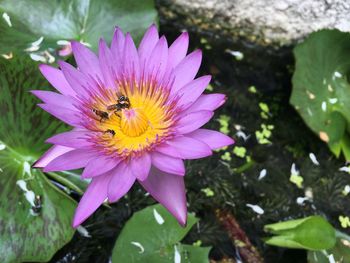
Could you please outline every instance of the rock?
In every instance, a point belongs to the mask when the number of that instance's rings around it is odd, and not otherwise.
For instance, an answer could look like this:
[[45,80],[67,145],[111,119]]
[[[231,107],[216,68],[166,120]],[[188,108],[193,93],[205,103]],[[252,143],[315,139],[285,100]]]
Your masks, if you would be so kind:
[[200,33],[211,34],[218,38],[223,38],[234,41],[241,40],[261,46],[280,47],[293,45],[302,39],[310,33],[318,30],[327,28],[332,29],[336,28],[342,31],[350,31],[350,1],[338,0],[190,0],[157,0],[157,5],[162,23],[174,25],[180,29],[185,28],[191,31],[195,31]]

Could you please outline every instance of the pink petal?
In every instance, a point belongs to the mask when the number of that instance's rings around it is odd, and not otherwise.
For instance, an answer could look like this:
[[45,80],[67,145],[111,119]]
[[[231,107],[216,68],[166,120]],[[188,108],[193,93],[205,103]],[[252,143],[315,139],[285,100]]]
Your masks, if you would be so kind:
[[200,141],[184,136],[180,136],[182,137],[177,137],[157,147],[155,150],[162,153],[176,158],[187,159],[194,159],[206,157],[212,154],[210,147],[206,144]]
[[234,144],[234,140],[226,135],[216,131],[205,129],[199,129],[191,133],[187,134],[187,136],[205,143],[212,149],[217,149]]
[[46,140],[46,142],[53,144],[56,144],[73,148],[86,148],[92,146],[92,143],[87,140],[90,137],[87,137],[87,131],[81,131],[74,130],[70,131],[58,134]]
[[97,157],[90,160],[85,167],[84,172],[83,170],[82,178],[91,178],[97,176],[99,176],[109,171],[110,171],[117,166],[120,161],[120,159],[116,159],[105,156],[97,156]]
[[167,174],[153,167],[152,168],[150,174],[146,180],[140,183],[145,189],[175,217],[182,226],[186,226],[187,216],[186,197],[185,193],[184,178],[176,175]]
[[202,53],[200,50],[196,50],[185,57],[174,69],[175,79],[172,90],[172,94],[174,94],[178,92],[183,86],[187,84],[194,79],[199,69],[201,63],[202,57]]
[[183,59],[186,55],[188,49],[189,41],[189,37],[187,32],[184,32],[175,40],[169,48],[169,62],[174,69]]
[[89,160],[90,160],[96,156],[96,154],[89,151],[84,150],[80,149],[76,149],[71,151],[70,151],[59,156],[53,160],[44,168],[44,172],[61,171],[77,169],[84,167],[85,167]]
[[125,37],[123,33],[120,28],[116,27],[112,40],[111,45],[111,51],[117,62],[118,63],[120,63],[120,61],[123,56],[124,45],[125,41]]
[[224,104],[226,100],[226,96],[223,94],[210,94],[206,95],[202,94],[197,100],[197,101],[192,104],[185,112],[187,113],[205,110],[212,111],[213,111],[218,108]]
[[99,43],[99,62],[103,77],[105,85],[107,89],[115,88],[115,82],[117,74],[115,65],[112,54],[108,47],[106,43],[102,38]]
[[149,173],[151,166],[151,158],[149,154],[148,153],[144,153],[139,157],[132,158],[130,161],[130,168],[133,175],[139,180],[144,181],[147,177]]
[[134,175],[132,173],[130,169],[125,162],[121,162],[114,170],[113,168],[113,176],[109,184],[108,189],[108,196],[109,202],[115,202],[118,200],[128,192],[132,186],[136,179]]
[[54,159],[70,151],[74,150],[75,149],[63,146],[58,145],[54,145],[46,152],[42,155],[40,159],[35,162],[32,166],[35,168],[42,168],[44,167]]
[[134,79],[139,80],[140,74],[140,70],[139,57],[137,51],[137,50],[130,34],[131,33],[127,33],[125,39],[124,49],[123,64],[123,74],[127,77]]
[[45,64],[41,64],[39,67],[40,71],[49,82],[54,87],[62,94],[67,96],[69,95],[74,97],[76,94],[75,92],[68,83],[65,78],[61,70]]
[[196,79],[192,81],[179,90],[177,94],[180,98],[178,102],[178,106],[179,104],[185,108],[187,108],[196,101],[203,92],[210,82],[211,78],[211,76],[203,76],[201,77]]
[[78,115],[78,112],[73,110],[61,107],[56,105],[46,104],[38,104],[39,108],[40,107],[55,117],[68,124],[72,126],[75,126],[79,127],[81,122],[81,120]]
[[185,175],[185,167],[182,159],[176,158],[171,157],[167,155],[165,155],[159,152],[153,152],[151,156],[152,160],[152,165],[159,169],[160,170],[167,173],[183,176]]
[[59,66],[60,66],[65,77],[68,82],[77,94],[85,97],[89,97],[89,95],[87,91],[89,86],[89,82],[83,73],[82,73],[69,64],[63,61],[58,61]]
[[146,63],[145,68],[146,72],[145,72],[147,76],[151,76],[149,75],[156,76],[157,80],[161,80],[167,68],[168,52],[168,47],[166,39],[163,35],[157,43],[153,50],[151,55]]
[[30,92],[47,104],[58,105],[62,107],[73,110],[77,109],[73,106],[74,101],[72,97],[65,96],[58,93],[53,92],[49,91],[39,90],[33,90]]
[[80,71],[87,75],[91,75],[91,76],[99,78],[102,76],[99,65],[99,61],[95,53],[93,52],[88,48],[84,45],[79,42],[75,41],[72,41],[71,44],[75,60]]
[[191,113],[185,115],[181,118],[180,119],[177,124],[177,130],[180,134],[184,134],[189,133],[201,127],[209,121],[212,117],[214,113],[211,111],[200,111]]
[[140,58],[140,64],[142,68],[147,65],[143,64],[147,61],[151,54],[155,46],[159,39],[158,31],[155,25],[153,23],[153,25],[149,27],[149,28],[143,37],[141,41],[138,49],[138,53]]
[[75,228],[88,218],[92,213],[96,211],[98,207],[102,204],[107,197],[107,191],[109,182],[111,178],[110,174],[106,174],[92,179],[92,180],[80,201],[75,213],[73,221],[73,227]]

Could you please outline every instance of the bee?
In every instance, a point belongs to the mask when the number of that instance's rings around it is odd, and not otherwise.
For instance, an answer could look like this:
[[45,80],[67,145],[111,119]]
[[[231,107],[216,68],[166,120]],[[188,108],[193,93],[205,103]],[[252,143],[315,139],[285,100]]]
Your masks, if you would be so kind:
[[102,122],[102,120],[106,120],[109,119],[109,115],[108,112],[103,111],[96,109],[92,109],[93,113],[100,117],[100,122]]
[[123,95],[122,95],[120,96],[119,96],[116,104],[114,104],[107,106],[107,110],[110,111],[114,110],[115,113],[123,109],[128,109],[130,107],[130,103],[129,98]]
[[32,210],[35,214],[39,214],[41,212],[42,206],[42,199],[40,195],[36,195],[34,202],[34,206],[32,206],[31,210],[32,208]]
[[115,131],[111,129],[106,129],[108,130],[104,131],[104,133],[108,133],[112,135],[112,137],[114,137],[116,133]]

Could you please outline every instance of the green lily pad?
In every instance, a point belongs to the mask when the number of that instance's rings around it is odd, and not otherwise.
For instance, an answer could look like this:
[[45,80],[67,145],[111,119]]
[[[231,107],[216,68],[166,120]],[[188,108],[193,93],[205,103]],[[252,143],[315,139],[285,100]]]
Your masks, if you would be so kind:
[[31,43],[39,39],[40,37],[44,37],[42,44],[43,48],[51,47],[57,49],[57,40],[75,40],[82,41],[96,50],[99,38],[102,37],[109,42],[112,38],[114,27],[119,26],[125,31],[130,32],[134,38],[139,39],[144,32],[152,23],[156,22],[157,16],[153,0],[136,1],[120,0],[108,0],[104,1],[92,0],[20,0],[16,1],[8,0],[2,0],[0,3],[0,11],[3,16],[0,20],[0,29],[1,33],[0,46],[0,53],[6,53],[17,50],[23,50],[31,46]]
[[318,250],[329,249],[334,247],[336,241],[335,232],[334,228],[324,218],[320,216],[311,216],[305,218],[287,221],[266,225],[263,230],[275,235],[265,239],[265,242],[270,245],[292,248],[306,249],[311,250]]
[[[173,216],[164,208],[158,204],[146,208],[134,214],[131,219],[127,222],[119,236],[113,251],[112,260],[113,263],[126,262],[134,263],[149,262],[157,263],[180,262],[202,263],[209,262],[208,255],[210,248],[206,247],[198,247],[179,243],[198,220],[193,215],[189,214],[186,227],[181,227]],[[181,261],[175,261],[175,257],[178,260],[180,257]]]
[[293,76],[293,89],[290,101],[294,106],[309,127],[324,141],[328,143],[330,148],[337,157],[342,152],[347,160],[350,160],[350,153],[348,139],[350,123],[350,85],[348,81],[348,75],[350,72],[350,34],[334,30],[323,30],[312,34],[301,44],[294,49],[294,53],[296,60],[295,72]]
[[335,246],[331,249],[324,251],[309,251],[308,254],[308,262],[311,263],[327,263],[331,262],[330,258],[334,258],[334,262],[350,262],[350,236],[338,231],[337,230],[336,236],[337,234],[337,241]]
[[0,257],[0,262],[37,262],[48,261],[54,253],[69,241],[74,234],[74,230],[71,226],[71,221],[76,205],[75,201],[52,185],[41,171],[36,169],[31,169],[32,164],[49,146],[44,144],[46,138],[54,133],[64,129],[60,123],[54,120],[46,113],[36,106],[38,100],[28,92],[31,89],[48,86],[47,82],[41,77],[36,64],[29,59],[21,59],[17,56],[10,60],[0,59],[0,148]]

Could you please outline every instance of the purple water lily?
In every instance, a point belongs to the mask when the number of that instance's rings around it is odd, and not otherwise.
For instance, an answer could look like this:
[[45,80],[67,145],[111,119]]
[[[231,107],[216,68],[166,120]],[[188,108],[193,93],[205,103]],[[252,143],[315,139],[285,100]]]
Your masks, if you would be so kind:
[[201,51],[197,50],[187,55],[188,43],[188,33],[182,33],[169,47],[165,36],[160,37],[154,24],[147,30],[137,50],[129,32],[125,36],[119,28],[116,29],[110,49],[104,40],[100,40],[98,56],[79,42],[72,42],[72,49],[78,69],[63,61],[59,62],[60,70],[44,64],[40,66],[41,72],[59,93],[37,90],[31,91],[45,103],[38,105],[57,118],[74,127],[71,131],[62,133],[50,138],[46,141],[54,145],[33,166],[44,168],[45,172],[69,170],[83,168],[82,178],[92,179],[76,210],[72,227],[77,227],[97,209],[107,198],[109,202],[115,202],[128,192],[136,180],[159,202],[163,205],[176,217],[180,224],[185,225],[187,217],[186,199],[184,181],[185,170],[183,159],[196,159],[212,155],[212,150],[232,144],[233,140],[225,135],[215,131],[200,128],[212,118],[214,110],[224,103],[226,97],[221,94],[202,95],[210,80],[211,76],[204,76],[194,79],[200,66],[202,57]]

